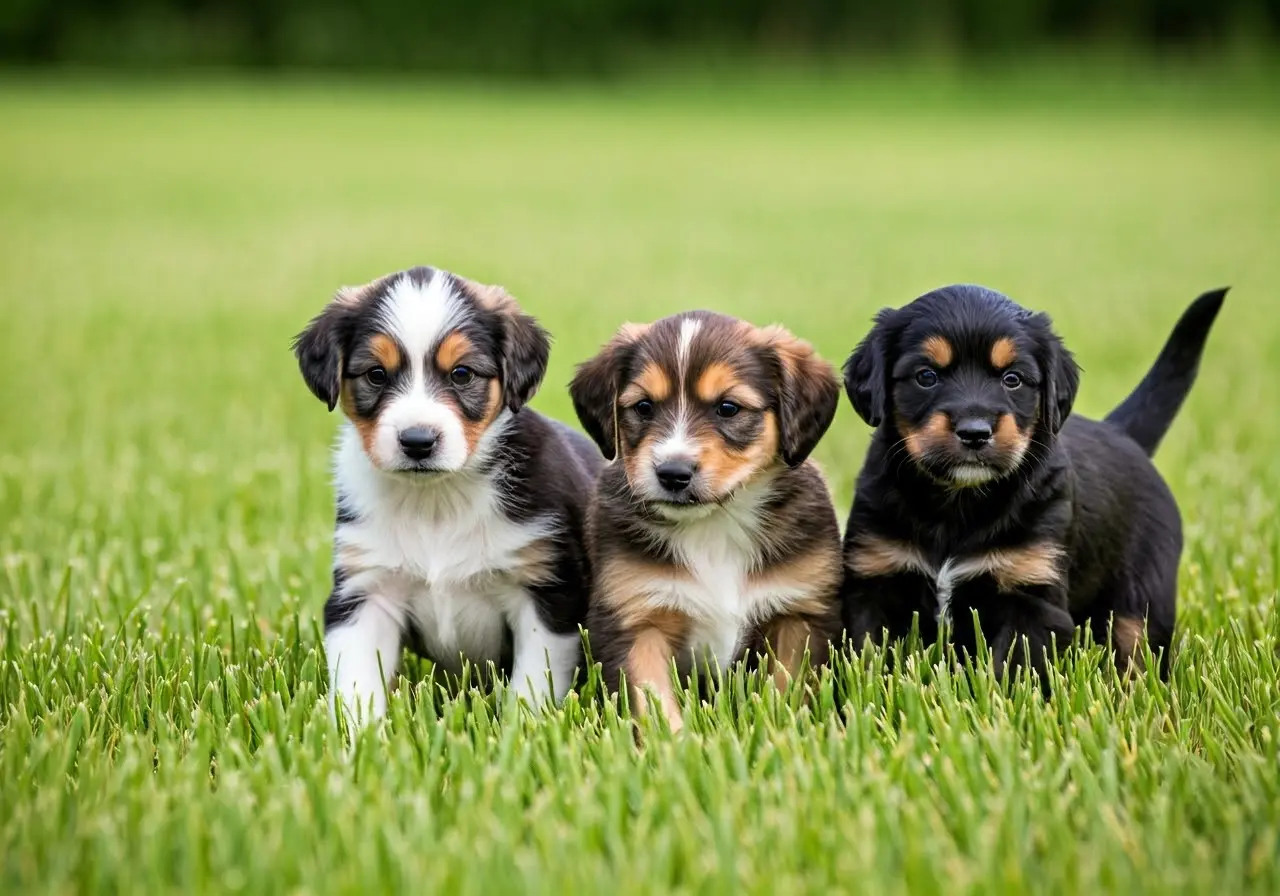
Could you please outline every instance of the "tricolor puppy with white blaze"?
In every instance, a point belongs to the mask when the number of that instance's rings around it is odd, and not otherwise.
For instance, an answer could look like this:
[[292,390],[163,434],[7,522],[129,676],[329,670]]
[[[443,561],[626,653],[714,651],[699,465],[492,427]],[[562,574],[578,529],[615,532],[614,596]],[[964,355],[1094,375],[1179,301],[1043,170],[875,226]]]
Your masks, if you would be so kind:
[[799,672],[806,649],[815,663],[825,662],[830,642],[839,635],[840,546],[837,519],[822,475],[808,457],[836,414],[839,390],[835,371],[806,344],[778,326],[761,329],[731,317],[696,310],[644,325],[627,324],[598,356],[580,366],[570,390],[580,420],[610,461],[598,480],[589,520],[588,538],[595,577],[587,628],[594,656],[601,662],[607,685],[616,690],[624,673],[638,711],[644,712],[653,698],[674,730],[682,724],[670,676],[673,659],[682,675],[704,661],[724,668],[743,658],[772,657],[774,674],[783,681]]
[[332,591],[324,610],[331,702],[366,718],[380,717],[404,646],[411,646],[446,671],[459,671],[464,659],[483,668],[490,662],[509,673],[516,691],[535,702],[565,695],[581,656],[579,626],[584,622],[589,590],[589,568],[583,540],[585,501],[602,460],[591,441],[525,407],[544,376],[549,354],[549,336],[501,287],[483,285],[434,268],[418,267],[354,288],[344,288],[295,340],[302,376],[318,398],[347,417],[335,453],[337,512]]

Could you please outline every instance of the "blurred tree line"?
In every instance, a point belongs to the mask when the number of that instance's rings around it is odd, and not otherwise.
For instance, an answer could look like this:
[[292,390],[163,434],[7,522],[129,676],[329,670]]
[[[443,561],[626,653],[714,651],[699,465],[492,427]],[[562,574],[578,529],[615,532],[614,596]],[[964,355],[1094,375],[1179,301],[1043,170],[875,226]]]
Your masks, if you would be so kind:
[[77,63],[127,66],[202,65],[390,70],[437,70],[519,74],[614,70],[640,54],[708,48],[839,55],[945,49],[974,54],[1083,43],[1125,47],[1213,46],[1246,41],[1272,43],[1280,34],[1280,0],[0,0],[0,58],[11,64]]

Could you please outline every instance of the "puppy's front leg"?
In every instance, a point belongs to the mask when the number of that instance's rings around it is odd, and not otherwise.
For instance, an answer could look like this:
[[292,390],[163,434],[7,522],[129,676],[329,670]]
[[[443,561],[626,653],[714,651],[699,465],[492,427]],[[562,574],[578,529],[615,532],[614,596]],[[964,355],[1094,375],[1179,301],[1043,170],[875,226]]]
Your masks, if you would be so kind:
[[665,717],[672,732],[677,732],[684,726],[672,684],[670,671],[675,649],[671,637],[658,626],[646,625],[638,631],[622,665],[632,697],[633,713],[645,715],[656,707]]
[[772,666],[772,675],[777,687],[782,690],[802,672],[806,651],[808,651],[811,667],[815,669],[826,664],[830,649],[830,631],[838,628],[838,623],[824,626],[805,616],[799,615],[781,616],[769,623],[764,632],[766,650]]
[[514,656],[511,679],[511,685],[520,697],[530,701],[535,708],[543,707],[549,697],[558,702],[562,701],[570,686],[581,654],[581,641],[578,633],[557,633],[542,619],[533,600],[525,600],[512,621]]
[[1065,619],[1054,623],[1046,623],[1039,611],[1026,612],[1018,610],[997,632],[991,644],[994,671],[998,677],[1025,664],[1039,677],[1042,688],[1048,690],[1047,669],[1051,651],[1055,645],[1060,649],[1066,647],[1070,642],[1073,628],[1068,614],[1060,610]]
[[389,602],[371,595],[345,595],[336,589],[325,606],[325,648],[329,672],[329,700],[331,713],[336,714],[339,701],[348,719],[370,722],[385,715],[388,688],[397,670],[402,647],[403,617]]
[[974,613],[988,638],[995,672],[1000,677],[1010,668],[1026,665],[1040,676],[1041,686],[1047,693],[1049,652],[1055,644],[1062,649],[1070,643],[1075,626],[1069,611],[1065,553],[1056,542],[1038,541],[1028,544],[998,549],[959,561],[951,567],[953,586],[949,607],[953,641],[960,651],[972,653],[977,647]]
[[[1074,629],[1074,623],[1069,613],[1045,593],[1045,589],[1034,588],[1000,592],[993,589],[981,603],[972,597],[965,600],[966,606],[984,606],[978,613],[983,622],[991,625],[992,635],[989,642],[994,674],[999,678],[1024,666],[1037,674],[1042,691],[1048,692],[1047,668],[1053,648],[1063,649],[1070,643]],[[970,652],[976,645],[976,634],[973,629],[971,612],[967,611],[956,619],[957,647]]]
[[855,651],[861,651],[868,640],[874,646],[904,638],[911,633],[913,620],[918,613],[919,635],[925,643],[932,643],[937,637],[936,585],[934,581],[917,572],[905,572],[880,575],[865,575],[848,568],[840,595],[846,638]]

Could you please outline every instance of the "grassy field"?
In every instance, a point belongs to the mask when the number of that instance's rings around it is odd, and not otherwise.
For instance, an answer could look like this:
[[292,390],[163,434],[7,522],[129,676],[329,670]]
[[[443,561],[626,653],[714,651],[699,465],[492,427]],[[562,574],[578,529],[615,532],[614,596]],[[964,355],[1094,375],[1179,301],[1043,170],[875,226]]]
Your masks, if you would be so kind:
[[[1267,83],[1154,71],[1081,80],[1068,73],[1009,81],[784,78],[583,88],[424,88],[386,84],[183,85],[0,81],[0,356],[0,892],[580,892],[1280,892],[1280,611],[1277,607],[1280,337],[1274,294],[1280,278],[1280,102]],[[496,714],[494,695],[470,690],[450,698],[402,687],[386,731],[364,733],[348,753],[327,716],[319,615],[326,594],[332,517],[327,448],[337,423],[302,385],[287,344],[337,286],[424,262],[504,284],[557,336],[549,376],[534,406],[567,419],[569,373],[621,323],[699,305],[789,326],[841,362],[877,310],[949,281],[981,281],[1051,313],[1086,370],[1079,411],[1103,414],[1139,379],[1183,306],[1205,288],[1234,284],[1195,391],[1158,458],[1187,519],[1178,654],[1171,682],[1118,683],[1089,652],[1063,664],[1057,695],[1046,703],[1024,686],[1002,691],[983,667],[959,677],[935,655],[916,655],[889,677],[869,658],[828,672],[813,706],[742,679],[714,706],[689,706],[686,734],[636,747],[614,708],[579,700],[542,719]],[[868,434],[846,404],[817,453],[845,514]]]

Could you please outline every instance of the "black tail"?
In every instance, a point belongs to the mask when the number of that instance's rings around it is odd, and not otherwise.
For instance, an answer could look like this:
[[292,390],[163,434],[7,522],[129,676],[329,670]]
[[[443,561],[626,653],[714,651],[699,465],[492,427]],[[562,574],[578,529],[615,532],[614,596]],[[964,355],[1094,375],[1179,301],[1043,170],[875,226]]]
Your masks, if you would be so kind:
[[1150,370],[1130,395],[1106,417],[1107,422],[1119,427],[1143,448],[1149,456],[1154,454],[1195,381],[1201,356],[1211,327],[1224,301],[1228,288],[1222,288],[1205,293],[1195,300],[1182,315]]

